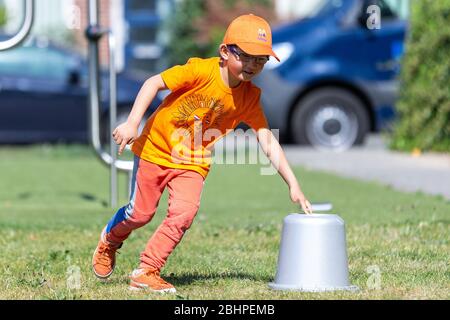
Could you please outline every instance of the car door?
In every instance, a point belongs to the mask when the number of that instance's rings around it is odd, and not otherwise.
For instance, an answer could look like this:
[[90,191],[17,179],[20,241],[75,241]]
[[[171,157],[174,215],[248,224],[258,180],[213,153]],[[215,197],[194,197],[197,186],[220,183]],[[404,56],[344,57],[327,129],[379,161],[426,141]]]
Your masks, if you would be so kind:
[[74,77],[70,77],[73,67],[73,60],[70,55],[51,47],[28,46],[0,53],[0,143],[22,143],[82,140],[86,138],[87,119],[86,90],[79,82],[73,81]]
[[335,39],[335,44],[342,49],[337,51],[343,53],[343,59],[347,61],[345,72],[351,75],[353,79],[364,79],[364,81],[389,81],[394,80],[398,73],[400,66],[400,59],[403,52],[403,44],[405,35],[406,21],[400,18],[387,2],[383,0],[364,0],[357,9],[355,23],[347,27],[341,28],[341,35]]
[[366,29],[363,25],[363,32],[366,32],[366,41],[363,48],[365,54],[372,63],[370,65],[370,72],[374,78],[382,81],[394,79],[397,75],[400,69],[400,60],[403,53],[403,46],[406,28],[406,21],[400,18],[390,5],[385,0],[367,0],[363,9],[361,22],[365,23]]

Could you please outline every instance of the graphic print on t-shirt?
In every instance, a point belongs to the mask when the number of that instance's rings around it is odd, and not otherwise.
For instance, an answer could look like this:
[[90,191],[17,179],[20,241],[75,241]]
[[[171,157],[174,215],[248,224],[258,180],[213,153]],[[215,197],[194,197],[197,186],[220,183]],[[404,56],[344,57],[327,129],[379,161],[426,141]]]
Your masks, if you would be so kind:
[[196,135],[203,135],[207,129],[218,129],[220,126],[226,113],[224,111],[224,105],[219,99],[212,97],[204,96],[200,94],[193,94],[181,101],[176,111],[172,114],[177,127],[181,129],[184,129],[185,135],[189,135],[193,140]]

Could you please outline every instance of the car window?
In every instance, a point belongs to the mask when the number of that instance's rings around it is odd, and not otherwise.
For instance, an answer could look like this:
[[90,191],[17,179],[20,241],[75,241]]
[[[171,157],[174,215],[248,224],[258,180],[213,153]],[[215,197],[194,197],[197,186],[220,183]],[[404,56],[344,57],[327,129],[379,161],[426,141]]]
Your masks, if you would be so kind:
[[380,11],[381,20],[390,20],[397,19],[399,18],[397,12],[393,10],[393,2],[391,1],[379,0],[366,0],[365,4],[363,7],[363,15],[368,15],[367,11],[366,13],[368,7],[372,5],[376,5],[379,9]]
[[313,18],[314,17],[328,14],[331,12],[335,11],[340,8],[343,4],[342,0],[314,0],[316,1],[311,1],[305,2],[305,6],[307,3],[308,5],[304,7],[310,10],[305,12],[305,17]]
[[72,62],[70,58],[66,57],[62,52],[46,47],[42,48],[36,47],[20,47],[9,50],[0,52],[0,75],[4,75],[22,77],[41,78],[51,80],[63,81],[67,79],[68,70]]
[[390,6],[389,7],[396,15],[398,17],[401,19],[407,19],[409,18],[410,10],[410,0],[385,0],[386,5]]

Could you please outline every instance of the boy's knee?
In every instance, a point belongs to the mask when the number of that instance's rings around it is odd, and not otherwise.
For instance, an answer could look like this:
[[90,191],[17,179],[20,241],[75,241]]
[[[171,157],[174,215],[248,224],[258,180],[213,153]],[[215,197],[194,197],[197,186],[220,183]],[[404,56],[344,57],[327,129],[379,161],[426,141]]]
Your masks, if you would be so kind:
[[133,213],[127,220],[127,222],[133,226],[134,228],[138,228],[143,226],[149,222],[152,218],[154,214],[155,213],[146,213],[135,209]]
[[168,213],[168,218],[166,219],[166,223],[171,225],[175,225],[184,232],[189,229],[199,209],[199,205],[186,201],[181,200],[177,200],[172,202],[169,206]]

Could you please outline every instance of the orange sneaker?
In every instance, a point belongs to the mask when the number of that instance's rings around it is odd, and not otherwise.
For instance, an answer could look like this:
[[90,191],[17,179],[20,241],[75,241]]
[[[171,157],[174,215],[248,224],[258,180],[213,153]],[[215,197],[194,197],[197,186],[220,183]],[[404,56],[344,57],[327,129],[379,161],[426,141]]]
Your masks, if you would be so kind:
[[161,278],[159,270],[152,268],[142,268],[140,269],[135,269],[132,273],[130,277],[131,280],[129,289],[134,290],[149,290],[153,292],[158,292],[163,293],[167,292],[171,293],[175,293],[176,291],[175,287]]
[[96,249],[93,255],[92,262],[93,271],[96,276],[101,279],[107,279],[113,272],[115,267],[116,255],[116,251],[123,245],[121,244],[117,246],[112,246],[106,243],[101,239],[100,239]]

